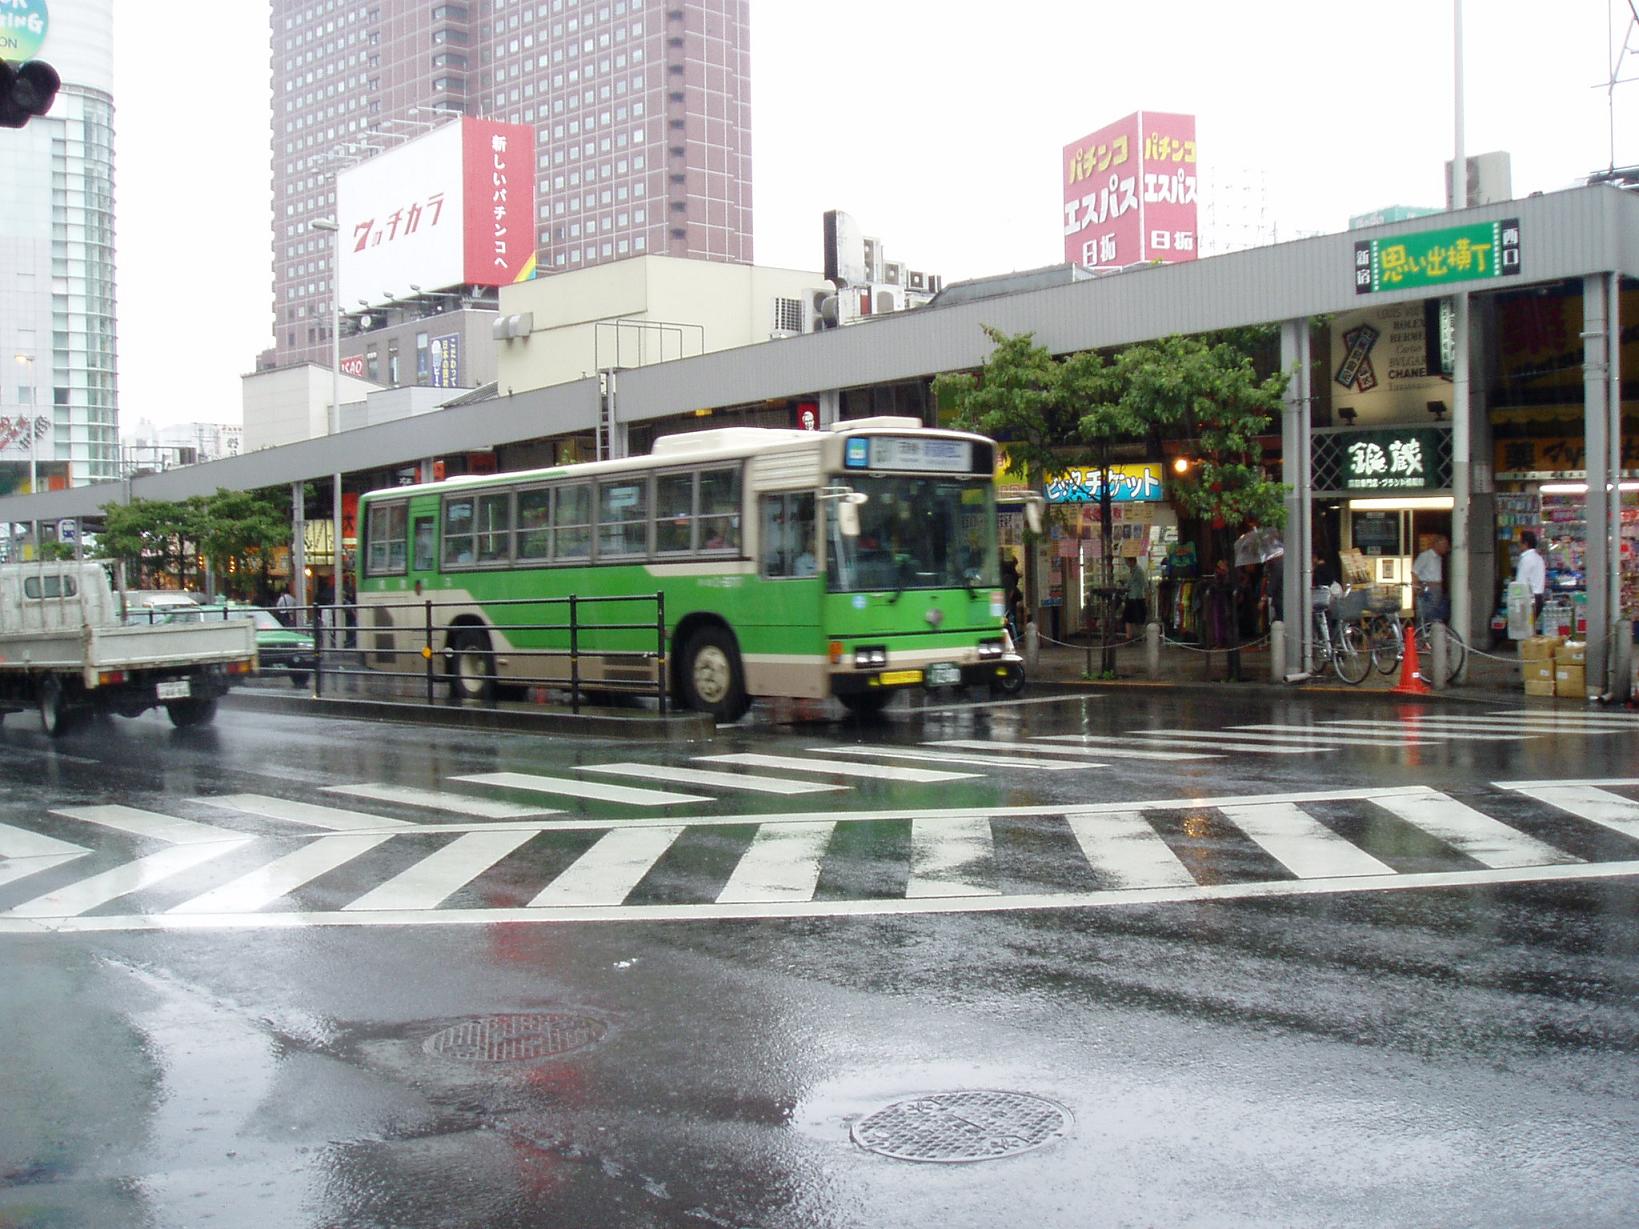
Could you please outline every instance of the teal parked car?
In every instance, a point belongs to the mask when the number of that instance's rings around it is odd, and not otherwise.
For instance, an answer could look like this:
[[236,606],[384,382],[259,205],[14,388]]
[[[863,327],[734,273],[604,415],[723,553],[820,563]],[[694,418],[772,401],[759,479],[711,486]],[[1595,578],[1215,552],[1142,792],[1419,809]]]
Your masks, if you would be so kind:
[[260,672],[265,673],[286,673],[294,687],[306,687],[317,661],[313,636],[308,632],[285,626],[272,611],[256,606],[232,603],[225,605],[199,605],[191,609],[177,607],[160,614],[157,622],[202,622],[210,620],[248,618],[254,620]]

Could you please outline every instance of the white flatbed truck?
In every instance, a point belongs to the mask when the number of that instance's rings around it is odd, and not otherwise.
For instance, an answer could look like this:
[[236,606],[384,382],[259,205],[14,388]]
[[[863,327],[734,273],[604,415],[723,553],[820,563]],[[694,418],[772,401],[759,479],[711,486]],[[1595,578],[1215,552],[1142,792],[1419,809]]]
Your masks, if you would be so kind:
[[0,715],[37,708],[46,731],[55,738],[97,714],[133,717],[161,705],[177,727],[203,726],[214,718],[218,697],[258,669],[255,629],[249,620],[178,623],[127,622],[103,565],[93,560],[0,564]]

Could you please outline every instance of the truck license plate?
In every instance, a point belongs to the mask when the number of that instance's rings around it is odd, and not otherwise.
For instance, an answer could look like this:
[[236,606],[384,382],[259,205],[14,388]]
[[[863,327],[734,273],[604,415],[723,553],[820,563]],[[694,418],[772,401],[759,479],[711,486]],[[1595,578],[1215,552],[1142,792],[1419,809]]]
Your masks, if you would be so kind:
[[961,671],[959,666],[953,663],[936,663],[929,666],[927,670],[927,681],[930,686],[958,685],[961,680]]
[[156,685],[157,697],[160,701],[190,698],[191,693],[189,680],[185,680],[163,681]]

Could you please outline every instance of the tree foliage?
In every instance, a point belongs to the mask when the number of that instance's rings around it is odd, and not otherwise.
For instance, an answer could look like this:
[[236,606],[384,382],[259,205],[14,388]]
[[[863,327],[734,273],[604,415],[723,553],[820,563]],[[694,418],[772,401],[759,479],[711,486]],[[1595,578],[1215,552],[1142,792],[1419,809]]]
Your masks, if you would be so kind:
[[104,526],[97,539],[98,556],[125,562],[128,574],[139,579],[171,576],[178,584],[197,583],[205,560],[221,575],[258,576],[265,585],[268,565],[276,549],[290,544],[291,526],[287,500],[264,492],[219,490],[211,496],[194,496],[179,502],[139,499],[103,506]]

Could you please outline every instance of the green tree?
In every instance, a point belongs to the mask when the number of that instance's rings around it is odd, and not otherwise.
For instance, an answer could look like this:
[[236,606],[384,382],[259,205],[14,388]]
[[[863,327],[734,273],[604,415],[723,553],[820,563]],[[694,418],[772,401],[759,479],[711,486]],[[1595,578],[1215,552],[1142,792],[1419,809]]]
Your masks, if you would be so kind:
[[97,554],[101,557],[122,562],[132,587],[146,587],[161,576],[172,576],[179,585],[182,580],[182,562],[186,548],[187,515],[182,505],[174,502],[136,498],[125,504],[113,503],[103,506],[104,527],[98,535]]
[[198,499],[191,516],[192,532],[200,554],[209,560],[219,578],[238,577],[243,588],[267,589],[269,564],[277,547],[290,545],[292,527],[285,499],[283,504],[275,497],[261,491],[235,491],[219,488],[214,495]]

